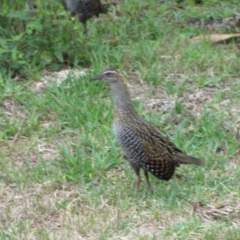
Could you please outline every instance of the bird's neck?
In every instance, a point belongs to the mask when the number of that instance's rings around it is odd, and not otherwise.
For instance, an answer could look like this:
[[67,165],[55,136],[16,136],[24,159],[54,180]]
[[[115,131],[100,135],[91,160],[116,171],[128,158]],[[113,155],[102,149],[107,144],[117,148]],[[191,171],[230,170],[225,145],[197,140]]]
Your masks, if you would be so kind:
[[120,112],[126,112],[130,111],[131,113],[135,113],[135,110],[131,101],[131,100],[127,87],[123,81],[119,81],[111,84],[111,89],[113,94],[115,105],[116,110],[117,110]]

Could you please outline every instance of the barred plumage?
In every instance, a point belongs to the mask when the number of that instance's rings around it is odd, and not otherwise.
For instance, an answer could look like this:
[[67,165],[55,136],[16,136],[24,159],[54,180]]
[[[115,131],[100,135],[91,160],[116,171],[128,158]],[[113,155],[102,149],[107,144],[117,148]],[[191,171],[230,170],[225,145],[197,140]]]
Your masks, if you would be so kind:
[[133,106],[126,86],[121,76],[116,69],[107,69],[91,79],[94,80],[105,80],[110,84],[115,102],[115,106],[113,128],[115,136],[118,142],[126,155],[127,159],[137,175],[137,192],[138,192],[141,180],[140,175],[140,169],[142,168],[147,181],[148,186],[151,187],[148,177],[148,172],[160,179],[168,181],[173,175],[176,167],[182,164],[193,164],[198,165],[202,164],[202,161],[196,158],[186,155],[171,142],[157,131],[151,124],[144,120],[138,115]]
[[85,34],[87,33],[87,29],[86,24],[87,20],[93,17],[94,16],[98,17],[100,13],[106,14],[107,12],[108,7],[111,5],[115,5],[115,3],[103,4],[99,1],[101,0],[62,0],[62,2],[66,10],[70,11],[72,16],[74,16],[76,15],[79,21],[83,24],[84,28],[84,32]]

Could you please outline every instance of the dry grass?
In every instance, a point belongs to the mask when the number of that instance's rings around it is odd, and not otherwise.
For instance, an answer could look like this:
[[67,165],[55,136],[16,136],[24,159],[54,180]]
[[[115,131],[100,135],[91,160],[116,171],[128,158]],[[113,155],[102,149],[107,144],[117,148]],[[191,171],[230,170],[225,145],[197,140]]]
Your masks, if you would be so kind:
[[[114,17],[114,24],[106,25],[101,21],[89,28],[92,35],[83,41],[91,58],[91,69],[73,70],[65,70],[57,72],[44,72],[33,81],[9,81],[4,90],[0,108],[0,163],[1,167],[0,174],[0,239],[49,239],[54,240],[64,239],[81,240],[129,239],[212,240],[225,240],[240,239],[239,166],[240,161],[239,142],[240,137],[239,76],[239,57],[235,51],[234,43],[224,46],[205,43],[195,43],[188,37],[196,34],[190,29],[180,29],[179,25],[189,13],[194,15],[198,8],[190,6],[184,9],[176,9],[175,2],[159,3],[155,1],[141,2],[134,2],[119,1],[125,8],[118,7],[121,14]],[[205,165],[201,167],[183,166],[176,171],[176,175],[170,182],[163,182],[151,177],[154,192],[147,191],[143,181],[139,195],[135,196],[135,176],[123,158],[111,131],[112,113],[112,104],[108,87],[100,83],[90,83],[91,71],[96,72],[112,63],[120,69],[126,81],[136,108],[145,119],[150,121],[164,134],[172,138],[176,145],[188,153],[205,160]],[[216,11],[222,12],[222,4]],[[81,42],[79,50],[84,46]],[[121,32],[115,29],[121,27]]]
[[[122,168],[117,167],[105,172],[102,177],[111,183],[111,188],[106,189],[105,195],[99,195],[89,192],[88,187],[79,185],[73,185],[69,183],[60,183],[50,180],[45,182],[21,184],[22,183],[1,184],[0,188],[2,199],[0,203],[0,210],[2,214],[0,221],[6,235],[16,232],[21,232],[19,239],[40,239],[47,235],[47,239],[63,239],[70,238],[74,240],[83,239],[100,239],[100,236],[113,239],[165,239],[167,230],[170,226],[185,225],[187,220],[198,218],[203,228],[208,228],[216,222],[226,222],[237,228],[240,222],[240,204],[235,202],[219,206],[214,202],[205,204],[187,199],[188,206],[176,211],[170,211],[166,208],[164,203],[154,198],[141,199],[138,203],[142,206],[137,206],[133,196],[121,196],[123,201],[130,201],[126,209],[120,207],[123,203],[116,196],[124,193],[119,193],[119,180],[130,189],[134,185],[128,183],[128,177]],[[240,109],[228,97],[228,87],[222,89],[226,96],[221,104],[214,104],[215,90],[210,88],[202,89],[195,89],[187,95],[182,95],[180,99],[166,93],[162,87],[151,87],[142,80],[128,83],[131,94],[135,100],[143,102],[145,112],[167,111],[174,108],[176,100],[181,101],[195,117],[202,115],[205,104],[209,104],[224,111],[227,117],[238,119]],[[52,142],[45,142],[44,140],[23,138],[17,137],[2,146],[0,150],[8,155],[7,169],[19,169],[22,175],[28,174],[29,170],[44,161],[55,161],[62,158],[58,146],[62,142],[56,139]],[[7,117],[16,119],[24,116],[19,105],[11,101],[5,101],[4,105]],[[229,163],[229,169],[233,170],[230,166],[236,168],[239,163],[239,158],[236,154]],[[188,239],[204,239],[203,234],[191,232]],[[103,184],[102,179],[95,178],[93,185],[97,188]],[[65,135],[64,142],[75,142],[74,137]],[[43,128],[48,129],[53,123],[49,121],[41,124]],[[178,239],[178,235],[173,234],[167,239]],[[229,104],[233,106],[229,115]],[[44,90],[40,88],[33,91]]]

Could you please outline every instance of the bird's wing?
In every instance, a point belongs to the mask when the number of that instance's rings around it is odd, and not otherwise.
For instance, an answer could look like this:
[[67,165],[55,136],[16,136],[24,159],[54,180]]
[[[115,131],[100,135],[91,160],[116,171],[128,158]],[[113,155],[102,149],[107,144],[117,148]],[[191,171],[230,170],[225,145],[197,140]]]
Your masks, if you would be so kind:
[[146,123],[141,123],[140,127],[136,130],[136,133],[139,139],[141,140],[142,144],[142,148],[151,158],[156,159],[161,158],[165,158],[169,161],[173,161],[173,155],[175,151],[179,151],[181,152],[176,146],[165,137],[160,134],[155,128],[150,125]]
[[147,123],[145,123],[138,132],[139,137],[143,143],[142,147],[145,152],[147,152],[150,158],[155,160],[156,161],[162,161],[162,159],[173,163],[178,166],[180,164],[191,164],[200,165],[204,162],[202,160],[189,156],[184,153],[179,149],[169,140],[165,137],[160,134],[157,130]]
[[177,148],[168,139],[164,137],[154,128],[146,123],[147,124],[142,124],[135,131],[137,138],[142,142],[140,147],[147,157],[145,161],[143,159],[140,164],[146,170],[153,174],[157,178],[165,180],[169,180],[172,176],[174,172],[175,167],[179,165],[177,161],[174,160],[174,151],[177,151]]

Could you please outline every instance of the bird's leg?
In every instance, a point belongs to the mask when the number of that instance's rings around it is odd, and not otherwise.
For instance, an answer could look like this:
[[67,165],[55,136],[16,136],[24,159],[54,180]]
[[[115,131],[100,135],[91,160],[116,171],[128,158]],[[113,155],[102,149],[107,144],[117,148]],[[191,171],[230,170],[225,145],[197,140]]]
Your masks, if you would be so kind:
[[87,34],[87,19],[83,18],[82,14],[80,13],[78,13],[77,16],[78,21],[82,23],[83,25],[83,29],[84,27],[83,32],[85,34]]
[[148,173],[145,169],[144,171],[144,175],[146,179],[147,184],[149,189],[152,190],[152,189],[149,179]]
[[141,181],[140,172],[140,168],[139,171],[139,175],[138,173],[137,178],[136,191],[136,195],[138,195],[139,190]]
[[85,22],[83,22],[84,31],[82,32],[85,34],[87,34],[87,23]]
[[135,164],[131,162],[130,163],[131,166],[135,172],[136,176],[137,174],[136,189],[136,196],[138,194],[141,181],[140,172],[140,168],[138,164]]

